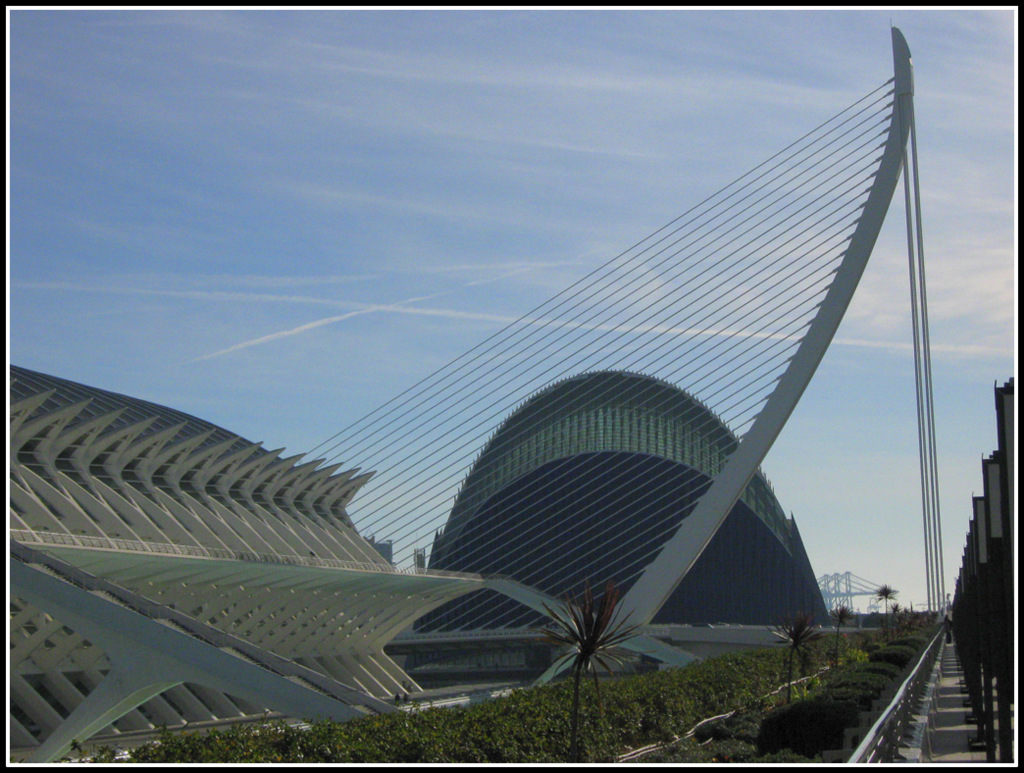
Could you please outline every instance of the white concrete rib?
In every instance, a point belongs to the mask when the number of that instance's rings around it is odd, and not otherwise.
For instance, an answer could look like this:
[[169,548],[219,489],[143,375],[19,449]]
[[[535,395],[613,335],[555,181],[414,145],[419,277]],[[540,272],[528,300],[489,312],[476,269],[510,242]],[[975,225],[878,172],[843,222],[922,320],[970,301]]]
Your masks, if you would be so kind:
[[[11,540],[64,562],[100,582],[110,582],[174,615],[193,617],[195,625],[233,637],[269,657],[304,663],[327,679],[349,685],[350,704],[372,703],[416,685],[382,650],[388,640],[426,611],[482,585],[478,575],[402,571],[394,567],[354,530],[344,507],[372,475],[287,457],[179,412],[12,366],[10,486]],[[185,678],[124,687],[125,674],[140,670],[168,626],[139,624],[130,640],[112,635],[115,602],[98,603],[96,593],[64,582],[48,595],[37,572],[20,573],[11,595],[12,739],[47,760],[66,751],[68,731],[111,734],[167,724],[235,718],[256,707],[259,714],[295,692],[295,685],[267,688],[262,703],[253,691],[225,689],[230,663],[212,654],[208,668],[191,669]],[[89,638],[64,621],[76,616],[76,606],[96,608]]]

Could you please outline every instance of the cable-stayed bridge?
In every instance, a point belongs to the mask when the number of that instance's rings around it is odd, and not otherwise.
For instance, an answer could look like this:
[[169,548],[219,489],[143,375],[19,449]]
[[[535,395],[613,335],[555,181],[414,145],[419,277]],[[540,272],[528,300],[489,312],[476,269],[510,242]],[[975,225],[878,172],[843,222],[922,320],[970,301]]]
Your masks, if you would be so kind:
[[[11,577],[16,609],[17,694],[12,702],[12,728],[41,761],[63,753],[77,730],[124,718],[148,699],[153,713],[130,717],[138,726],[216,705],[246,717],[261,707],[224,697],[229,672],[251,671],[290,707],[309,691],[321,693],[325,713],[383,709],[380,700],[409,681],[382,649],[416,620],[481,639],[485,630],[528,628],[559,597],[612,578],[623,594],[622,607],[647,633],[628,646],[668,663],[689,659],[655,632],[696,619],[717,623],[724,608],[740,619],[822,600],[793,519],[786,517],[760,467],[829,346],[856,289],[903,171],[911,262],[929,599],[943,598],[916,168],[910,52],[900,32],[892,30],[894,76],[750,171],[452,362],[321,444],[320,459],[302,464],[169,409],[27,372],[23,378],[47,385],[12,402],[12,556],[19,540],[68,563],[58,576],[35,582],[41,561],[20,562]],[[163,619],[197,652],[213,646],[203,665],[189,664],[187,680],[136,666],[157,649],[173,661]],[[94,644],[59,619],[101,586],[127,589],[100,609]],[[339,684],[324,691],[306,672],[278,666],[281,655]],[[235,638],[246,639],[254,670],[232,662]],[[134,621],[129,637],[103,634],[115,618]],[[378,554],[367,535],[389,544],[394,563]]]
[[[400,395],[325,441],[317,452],[373,471],[373,480],[349,510],[357,529],[391,543],[395,562],[410,564],[417,553],[434,566],[458,553],[458,569],[507,573],[547,594],[580,593],[585,581],[604,582],[610,554],[618,558],[614,581],[625,593],[623,604],[637,622],[651,622],[694,567],[738,503],[762,477],[758,468],[816,370],[853,296],[908,158],[907,147],[913,131],[912,74],[909,49],[899,30],[893,29],[894,76],[744,175]],[[783,524],[768,508],[754,509],[760,519],[796,556],[795,523]],[[445,624],[461,630],[488,625],[487,616],[471,605]],[[630,474],[643,479],[646,512],[636,516],[624,483]],[[666,455],[680,464],[655,470],[628,470],[637,455]],[[530,496],[542,491],[549,514],[532,512],[523,492],[508,487],[529,475]],[[643,381],[599,377],[611,373],[635,374],[676,388],[688,405]],[[565,520],[572,501],[586,511],[578,523]],[[614,535],[639,516],[644,522],[621,541]],[[580,490],[581,475],[601,480],[597,489]],[[516,568],[497,559],[502,554],[518,554]],[[523,608],[521,617],[503,622],[514,627],[530,617]],[[542,612],[542,596],[524,606]],[[548,551],[527,550],[524,544],[553,546]],[[578,504],[591,493],[598,501]],[[588,454],[594,466],[579,466]]]

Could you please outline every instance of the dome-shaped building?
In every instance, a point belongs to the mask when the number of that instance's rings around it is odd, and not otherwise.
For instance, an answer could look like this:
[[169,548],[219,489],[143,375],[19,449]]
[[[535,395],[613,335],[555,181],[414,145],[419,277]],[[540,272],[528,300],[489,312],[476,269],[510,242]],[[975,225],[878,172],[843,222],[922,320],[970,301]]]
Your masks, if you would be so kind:
[[[573,377],[539,391],[510,415],[488,441],[466,477],[444,528],[435,536],[430,568],[504,575],[555,596],[580,593],[586,581],[596,588],[612,579],[624,595],[693,508],[737,444],[735,436],[707,407],[679,388],[650,376],[618,371],[597,371]],[[696,624],[705,623],[770,624],[797,611],[807,611],[823,622],[827,612],[793,519],[787,518],[762,473],[756,473],[703,553],[653,618],[652,623]],[[528,626],[540,620],[536,612],[487,590],[452,601],[419,621],[419,630]]]

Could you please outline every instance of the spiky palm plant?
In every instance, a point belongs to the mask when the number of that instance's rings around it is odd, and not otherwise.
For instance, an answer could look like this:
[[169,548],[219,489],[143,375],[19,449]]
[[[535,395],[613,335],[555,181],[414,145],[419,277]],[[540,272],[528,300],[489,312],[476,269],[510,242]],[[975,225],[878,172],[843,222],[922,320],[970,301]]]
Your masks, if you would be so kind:
[[792,619],[779,623],[772,632],[782,641],[776,643],[786,645],[789,651],[787,685],[787,704],[791,701],[793,664],[795,656],[799,654],[803,655],[810,644],[821,639],[825,634],[816,628],[812,616],[803,612],[798,612]]
[[901,633],[903,626],[905,609],[897,602],[893,601],[890,606],[889,610],[892,616],[891,627],[892,637],[898,637]]
[[889,614],[889,603],[899,592],[888,585],[884,584],[875,590],[875,598],[881,601],[885,604],[883,622],[883,629],[886,640],[890,639],[889,632],[888,616]]
[[540,629],[545,641],[568,648],[567,652],[558,659],[557,663],[572,661],[573,696],[571,720],[570,760],[579,762],[578,728],[580,683],[584,672],[591,671],[600,707],[600,694],[596,664],[611,674],[613,664],[621,664],[628,656],[619,646],[634,635],[637,625],[626,625],[626,620],[617,620],[617,607],[620,593],[609,580],[599,600],[595,600],[588,581],[581,600],[565,597],[560,609],[545,608],[552,621],[552,627]]
[[831,610],[830,615],[835,622],[836,630],[833,663],[838,666],[839,658],[840,631],[841,627],[853,619],[854,612],[848,605],[841,604]]

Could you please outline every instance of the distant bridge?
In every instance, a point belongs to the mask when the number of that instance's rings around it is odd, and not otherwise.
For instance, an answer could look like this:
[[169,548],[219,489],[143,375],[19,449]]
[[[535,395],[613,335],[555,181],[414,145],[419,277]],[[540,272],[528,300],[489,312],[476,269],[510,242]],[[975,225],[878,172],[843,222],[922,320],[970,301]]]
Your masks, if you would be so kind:
[[826,608],[831,610],[842,604],[850,608],[855,609],[853,598],[857,596],[869,596],[867,612],[876,612],[880,609],[878,600],[875,596],[876,590],[880,584],[859,577],[849,572],[822,575],[816,579],[825,602]]

